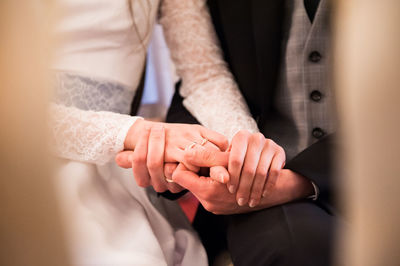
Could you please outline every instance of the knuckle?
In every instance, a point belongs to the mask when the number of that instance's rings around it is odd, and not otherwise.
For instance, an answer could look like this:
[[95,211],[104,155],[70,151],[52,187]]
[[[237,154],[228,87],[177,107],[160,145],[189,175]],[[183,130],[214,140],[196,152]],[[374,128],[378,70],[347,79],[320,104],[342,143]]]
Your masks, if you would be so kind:
[[146,163],[146,156],[142,154],[136,153],[134,153],[132,159],[132,163],[135,164],[141,164],[141,165]]
[[144,179],[140,178],[136,178],[136,182],[138,186],[143,187],[148,187],[150,184],[149,180]]
[[262,143],[264,140],[265,139],[263,134],[261,133],[256,133],[252,135],[252,138],[254,142],[258,143]]
[[211,212],[212,208],[212,205],[210,204],[206,201],[202,203],[202,204],[204,208],[205,209],[210,212]]
[[270,139],[266,139],[265,141],[265,145],[267,146],[271,146],[275,143]]
[[156,192],[161,192],[159,193],[164,192],[167,190],[164,186],[163,186],[158,183],[154,183],[156,184],[153,184],[153,187]]
[[284,147],[278,146],[278,152],[280,153],[284,156],[286,156],[285,153],[284,149],[282,148]]
[[242,163],[241,159],[237,156],[231,156],[231,163],[232,167],[236,168],[240,168],[240,167]]
[[161,166],[158,162],[150,160],[148,160],[146,164],[147,168],[151,171],[153,171],[158,170]]
[[271,169],[270,171],[270,175],[274,176],[278,176],[280,171],[281,170],[275,169]]
[[268,172],[268,168],[266,166],[262,166],[258,168],[256,174],[257,177],[260,178],[265,178],[267,176]]
[[210,150],[204,150],[202,154],[202,157],[205,161],[212,162],[215,160],[215,153]]
[[251,168],[247,167],[244,167],[242,171],[242,175],[248,176],[252,177],[255,176],[255,170]]
[[247,130],[240,130],[240,132],[239,130],[235,136],[236,137],[240,139],[242,139],[248,137],[249,133]]

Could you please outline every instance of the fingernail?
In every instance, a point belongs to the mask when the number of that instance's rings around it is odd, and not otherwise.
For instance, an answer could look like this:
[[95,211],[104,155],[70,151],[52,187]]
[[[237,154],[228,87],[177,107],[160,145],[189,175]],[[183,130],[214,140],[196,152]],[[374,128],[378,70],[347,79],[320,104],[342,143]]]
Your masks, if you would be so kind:
[[256,202],[253,198],[251,201],[250,199],[249,207],[253,208],[254,207],[256,206]]
[[237,200],[239,206],[244,206],[245,204],[246,203],[244,198],[239,198],[238,201]]
[[235,186],[234,185],[230,185],[228,188],[229,192],[232,194],[236,193],[235,192]]
[[262,195],[263,198],[267,196],[267,192],[265,190]]
[[221,183],[224,183],[224,178],[225,180],[224,175],[225,174],[220,174],[219,177]]

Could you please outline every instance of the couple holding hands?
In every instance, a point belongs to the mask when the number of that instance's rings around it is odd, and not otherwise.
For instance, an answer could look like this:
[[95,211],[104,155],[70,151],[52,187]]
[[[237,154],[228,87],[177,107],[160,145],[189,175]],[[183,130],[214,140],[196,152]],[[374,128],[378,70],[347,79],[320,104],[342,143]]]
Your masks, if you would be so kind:
[[[335,219],[332,215],[330,154],[333,138],[324,136],[335,131],[332,94],[327,78],[329,31],[329,1],[290,0],[286,1],[174,0],[89,0],[83,1],[59,0],[62,16],[56,28],[59,44],[54,65],[54,100],[50,107],[52,141],[55,153],[60,159],[56,178],[73,262],[78,265],[211,265],[217,253],[227,248],[235,265],[326,265],[330,263],[332,232]],[[165,37],[181,83],[177,88],[165,123],[147,121],[129,114],[132,100],[142,77],[148,42],[156,19],[163,27]],[[175,201],[168,200],[182,196],[184,188],[191,191],[201,204],[191,225]]]
[[[119,166],[132,169],[137,184],[144,187],[151,186],[158,192],[164,192],[168,190],[176,194],[186,188],[193,192],[207,210],[216,214],[226,214],[246,212],[260,204],[261,199],[265,198],[260,207],[264,208],[283,203],[289,198],[293,200],[306,197],[314,194],[313,187],[309,181],[294,173],[286,173],[280,174],[285,162],[285,153],[283,149],[271,140],[267,139],[260,133],[250,133],[244,130],[236,133],[229,145],[227,138],[220,134],[198,125],[168,124],[139,120],[130,128],[124,146],[134,151],[124,151],[117,155],[116,160]],[[229,202],[226,198],[235,198],[236,204]],[[206,176],[200,176],[200,168],[209,168],[202,171]],[[290,193],[290,186],[297,186],[296,190]],[[225,200],[226,204],[220,204]]]

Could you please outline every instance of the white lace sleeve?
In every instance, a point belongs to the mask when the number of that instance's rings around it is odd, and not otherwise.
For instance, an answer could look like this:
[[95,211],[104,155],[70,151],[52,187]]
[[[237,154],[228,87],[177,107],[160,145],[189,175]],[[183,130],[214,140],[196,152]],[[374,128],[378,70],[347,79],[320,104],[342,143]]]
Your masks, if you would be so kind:
[[171,52],[172,58],[176,66],[178,75],[182,80],[182,86],[180,92],[184,100],[183,105],[205,126],[219,132],[231,139],[236,132],[241,129],[246,129],[252,132],[258,132],[258,128],[250,113],[246,103],[224,61],[218,43],[205,0],[162,0],[160,23],[163,25],[166,40]]
[[55,151],[56,155],[64,158],[81,161],[99,164],[103,164],[113,159],[118,152],[124,150],[124,141],[130,126],[139,118],[111,112],[103,112],[87,111],[52,103],[49,108],[50,120],[52,150]]

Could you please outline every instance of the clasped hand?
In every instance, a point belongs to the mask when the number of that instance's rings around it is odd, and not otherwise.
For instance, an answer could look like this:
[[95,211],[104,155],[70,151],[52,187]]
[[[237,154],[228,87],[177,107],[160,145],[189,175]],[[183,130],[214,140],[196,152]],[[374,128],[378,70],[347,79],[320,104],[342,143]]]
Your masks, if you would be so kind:
[[126,168],[132,168],[133,175],[138,185],[143,187],[152,186],[158,192],[170,191],[176,193],[186,188],[196,196],[205,209],[216,214],[228,214],[246,212],[269,207],[287,202],[310,193],[310,184],[302,177],[288,170],[282,169],[285,163],[285,154],[283,149],[271,140],[267,139],[260,133],[252,134],[246,131],[241,131],[236,134],[229,145],[227,139],[222,135],[198,125],[161,123],[139,120],[131,128],[125,141],[125,150],[117,155],[116,161],[119,166]]

